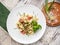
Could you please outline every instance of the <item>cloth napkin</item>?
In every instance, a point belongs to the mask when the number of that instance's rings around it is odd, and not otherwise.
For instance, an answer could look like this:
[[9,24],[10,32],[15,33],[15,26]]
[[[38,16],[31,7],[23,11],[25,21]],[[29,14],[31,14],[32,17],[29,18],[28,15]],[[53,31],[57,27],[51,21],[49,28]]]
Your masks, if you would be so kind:
[[3,28],[7,31],[6,23],[7,19],[8,16],[10,12],[15,6],[19,0],[0,0],[0,26]]
[[0,26],[3,27],[7,32],[6,23],[8,15],[10,12],[0,1]]

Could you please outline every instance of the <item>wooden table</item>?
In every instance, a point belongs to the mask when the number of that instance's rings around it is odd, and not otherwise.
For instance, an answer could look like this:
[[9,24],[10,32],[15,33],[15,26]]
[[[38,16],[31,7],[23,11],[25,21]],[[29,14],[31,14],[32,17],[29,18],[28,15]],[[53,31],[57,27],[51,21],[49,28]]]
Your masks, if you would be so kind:
[[[28,44],[31,45],[60,45],[60,26],[54,27],[48,27],[47,25],[45,33],[42,38],[38,41],[32,44]],[[0,28],[0,45],[23,45],[25,44],[21,44],[13,40],[5,30],[4,32],[4,30],[1,26]],[[20,0],[0,0],[1,3],[2,1],[3,5],[4,5],[11,11],[17,4],[19,1]],[[42,0],[32,0],[31,3],[31,4],[35,5],[40,8],[42,8],[40,6],[42,5],[40,5]]]

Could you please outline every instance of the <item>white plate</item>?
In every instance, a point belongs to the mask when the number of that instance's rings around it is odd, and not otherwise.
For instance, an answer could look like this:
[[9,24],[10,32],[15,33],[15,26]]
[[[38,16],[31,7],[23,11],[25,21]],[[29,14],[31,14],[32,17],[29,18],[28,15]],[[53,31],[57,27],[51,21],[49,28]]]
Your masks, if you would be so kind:
[[[9,33],[10,36],[16,41],[23,44],[28,44],[33,43],[39,40],[43,35],[45,31],[46,27],[46,21],[44,16],[40,9],[33,5],[27,5],[26,3],[26,5],[14,8],[9,15],[7,19],[7,29]],[[20,29],[14,29],[17,28],[16,24],[19,19],[19,12],[20,14],[27,13],[29,14],[36,15],[39,19],[38,23],[42,26],[42,29],[37,31],[35,34],[29,36],[25,35],[22,35],[19,30]],[[35,14],[33,14],[33,13],[34,13]]]

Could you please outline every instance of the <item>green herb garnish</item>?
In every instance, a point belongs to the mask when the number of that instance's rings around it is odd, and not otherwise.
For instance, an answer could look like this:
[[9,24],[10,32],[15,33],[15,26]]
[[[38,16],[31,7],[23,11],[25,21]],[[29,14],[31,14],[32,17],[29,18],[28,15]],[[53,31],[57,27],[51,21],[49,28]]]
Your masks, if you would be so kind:
[[33,20],[32,23],[34,32],[36,32],[38,29],[42,29],[41,25],[38,24],[37,21]]
[[45,0],[45,9],[47,14],[51,9],[54,2],[54,0],[51,2],[50,6],[48,6],[48,0]]
[[48,11],[48,0],[45,0],[45,10],[47,14]]
[[37,23],[34,19],[32,22],[32,26],[33,24],[34,26],[38,24]]
[[37,26],[33,26],[33,29],[35,33],[37,30],[42,28],[41,25],[35,25]]
[[50,11],[54,2],[54,0],[50,3],[52,4],[49,6],[48,11]]
[[45,0],[45,9],[46,13],[50,20],[51,20],[51,15],[49,14],[51,9],[52,9],[52,6],[54,2],[54,0],[51,2],[50,6],[48,6],[48,0]]

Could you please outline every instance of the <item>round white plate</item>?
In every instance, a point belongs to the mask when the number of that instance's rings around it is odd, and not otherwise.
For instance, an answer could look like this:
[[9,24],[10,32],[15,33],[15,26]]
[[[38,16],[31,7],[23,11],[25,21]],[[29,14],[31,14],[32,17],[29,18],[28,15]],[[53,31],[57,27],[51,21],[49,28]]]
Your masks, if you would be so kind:
[[[9,15],[7,19],[7,29],[9,33],[10,36],[16,41],[23,44],[28,44],[33,43],[39,40],[43,35],[45,31],[46,27],[46,21],[44,16],[40,9],[33,5],[30,5],[26,4],[26,5],[14,8]],[[24,35],[20,33],[19,29],[15,29],[17,28],[16,24],[19,19],[20,16],[18,15],[22,14],[25,13],[29,13],[27,14],[37,15],[35,16],[39,19],[38,22],[42,27],[41,31],[40,28],[35,34],[27,36],[28,35]]]

